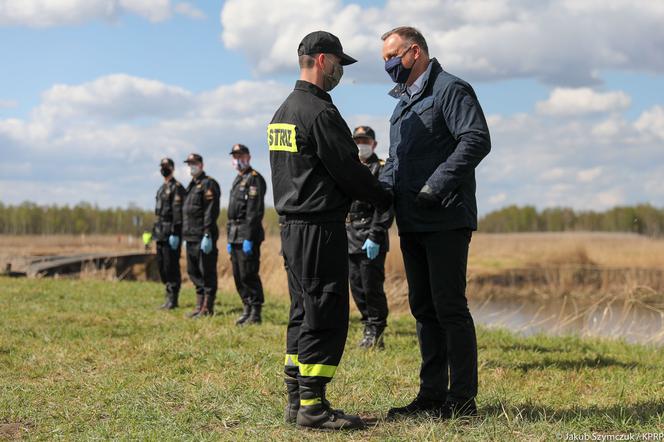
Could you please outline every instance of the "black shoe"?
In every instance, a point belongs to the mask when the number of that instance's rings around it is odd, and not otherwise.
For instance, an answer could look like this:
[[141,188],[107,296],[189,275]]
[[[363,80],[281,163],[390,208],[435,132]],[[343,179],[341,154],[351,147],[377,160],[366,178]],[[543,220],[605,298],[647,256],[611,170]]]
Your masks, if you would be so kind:
[[246,324],[261,324],[262,322],[261,312],[262,310],[262,305],[252,305],[251,307],[251,311],[249,317],[246,322]]
[[371,325],[365,326],[363,337],[359,344],[359,348],[369,349],[374,348],[379,349],[383,349],[385,348],[383,336],[384,328]]
[[236,325],[239,326],[243,325],[249,318],[251,311],[251,306],[246,304],[243,307],[243,311],[241,315],[236,321]]
[[420,415],[428,415],[434,418],[444,418],[448,410],[448,408],[445,401],[430,399],[418,395],[411,403],[403,407],[395,407],[390,409],[387,414],[387,419],[390,420],[402,417],[408,417]]
[[474,417],[478,415],[477,410],[476,404],[474,400],[475,399],[471,399],[467,401],[454,401],[448,400],[445,404],[445,415],[444,417],[449,419],[456,418],[463,418]]

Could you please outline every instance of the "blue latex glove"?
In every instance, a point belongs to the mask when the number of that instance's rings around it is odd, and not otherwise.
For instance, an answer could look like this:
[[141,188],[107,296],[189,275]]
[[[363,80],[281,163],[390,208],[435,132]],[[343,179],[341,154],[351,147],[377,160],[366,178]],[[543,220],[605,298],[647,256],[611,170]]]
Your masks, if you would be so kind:
[[200,246],[200,247],[203,252],[203,253],[208,254],[212,251],[213,246],[211,238],[206,234],[201,241]]
[[179,236],[174,235],[170,235],[168,239],[169,244],[171,249],[173,250],[177,250],[178,246],[179,246],[180,240]]
[[361,250],[365,250],[368,258],[371,260],[375,259],[379,254],[380,250],[380,245],[374,242],[370,239],[367,239],[363,245]]
[[232,251],[232,247],[231,243],[227,243],[227,247],[226,249],[229,255]]
[[253,254],[253,242],[248,240],[244,240],[242,245],[242,249],[245,255],[249,255]]

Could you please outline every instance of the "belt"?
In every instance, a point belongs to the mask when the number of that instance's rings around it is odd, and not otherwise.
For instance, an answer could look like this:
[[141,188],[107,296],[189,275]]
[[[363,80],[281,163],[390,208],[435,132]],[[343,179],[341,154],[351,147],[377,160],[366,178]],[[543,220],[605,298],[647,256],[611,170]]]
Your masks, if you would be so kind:
[[325,212],[323,213],[295,214],[284,214],[279,217],[279,223],[297,222],[310,223],[344,223],[346,218],[344,213],[340,212],[336,213],[329,213]]

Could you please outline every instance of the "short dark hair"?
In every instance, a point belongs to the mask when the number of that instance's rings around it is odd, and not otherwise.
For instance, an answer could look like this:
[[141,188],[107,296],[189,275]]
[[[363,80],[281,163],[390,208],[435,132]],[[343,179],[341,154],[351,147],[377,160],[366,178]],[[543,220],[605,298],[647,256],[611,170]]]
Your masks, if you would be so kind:
[[300,68],[304,68],[308,69],[312,68],[315,64],[315,59],[318,54],[313,54],[311,55],[300,55],[299,58],[299,64]]
[[416,44],[420,47],[422,51],[428,55],[428,46],[424,37],[421,32],[417,29],[413,27],[405,26],[400,26],[389,31],[385,33],[381,36],[381,40],[385,41],[389,37],[394,34],[398,35],[408,42],[412,44]]

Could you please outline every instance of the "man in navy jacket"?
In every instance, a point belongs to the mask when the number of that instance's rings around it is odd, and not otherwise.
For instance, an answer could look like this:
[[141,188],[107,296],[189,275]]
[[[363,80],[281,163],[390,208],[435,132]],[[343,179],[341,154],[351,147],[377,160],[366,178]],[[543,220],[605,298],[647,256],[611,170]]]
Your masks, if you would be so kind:
[[403,407],[389,409],[388,418],[426,413],[442,418],[476,414],[475,397],[477,393],[477,346],[474,325],[465,297],[467,260],[472,231],[477,229],[477,218],[475,168],[490,151],[490,137],[485,117],[472,87],[462,80],[444,71],[438,61],[429,57],[426,41],[420,32],[410,27],[399,27],[383,35],[383,57],[386,71],[398,85],[389,93],[399,100],[391,118],[389,156],[381,176],[382,183],[394,193],[395,212],[409,288],[409,303],[414,316],[422,358],[419,393],[411,403]]

